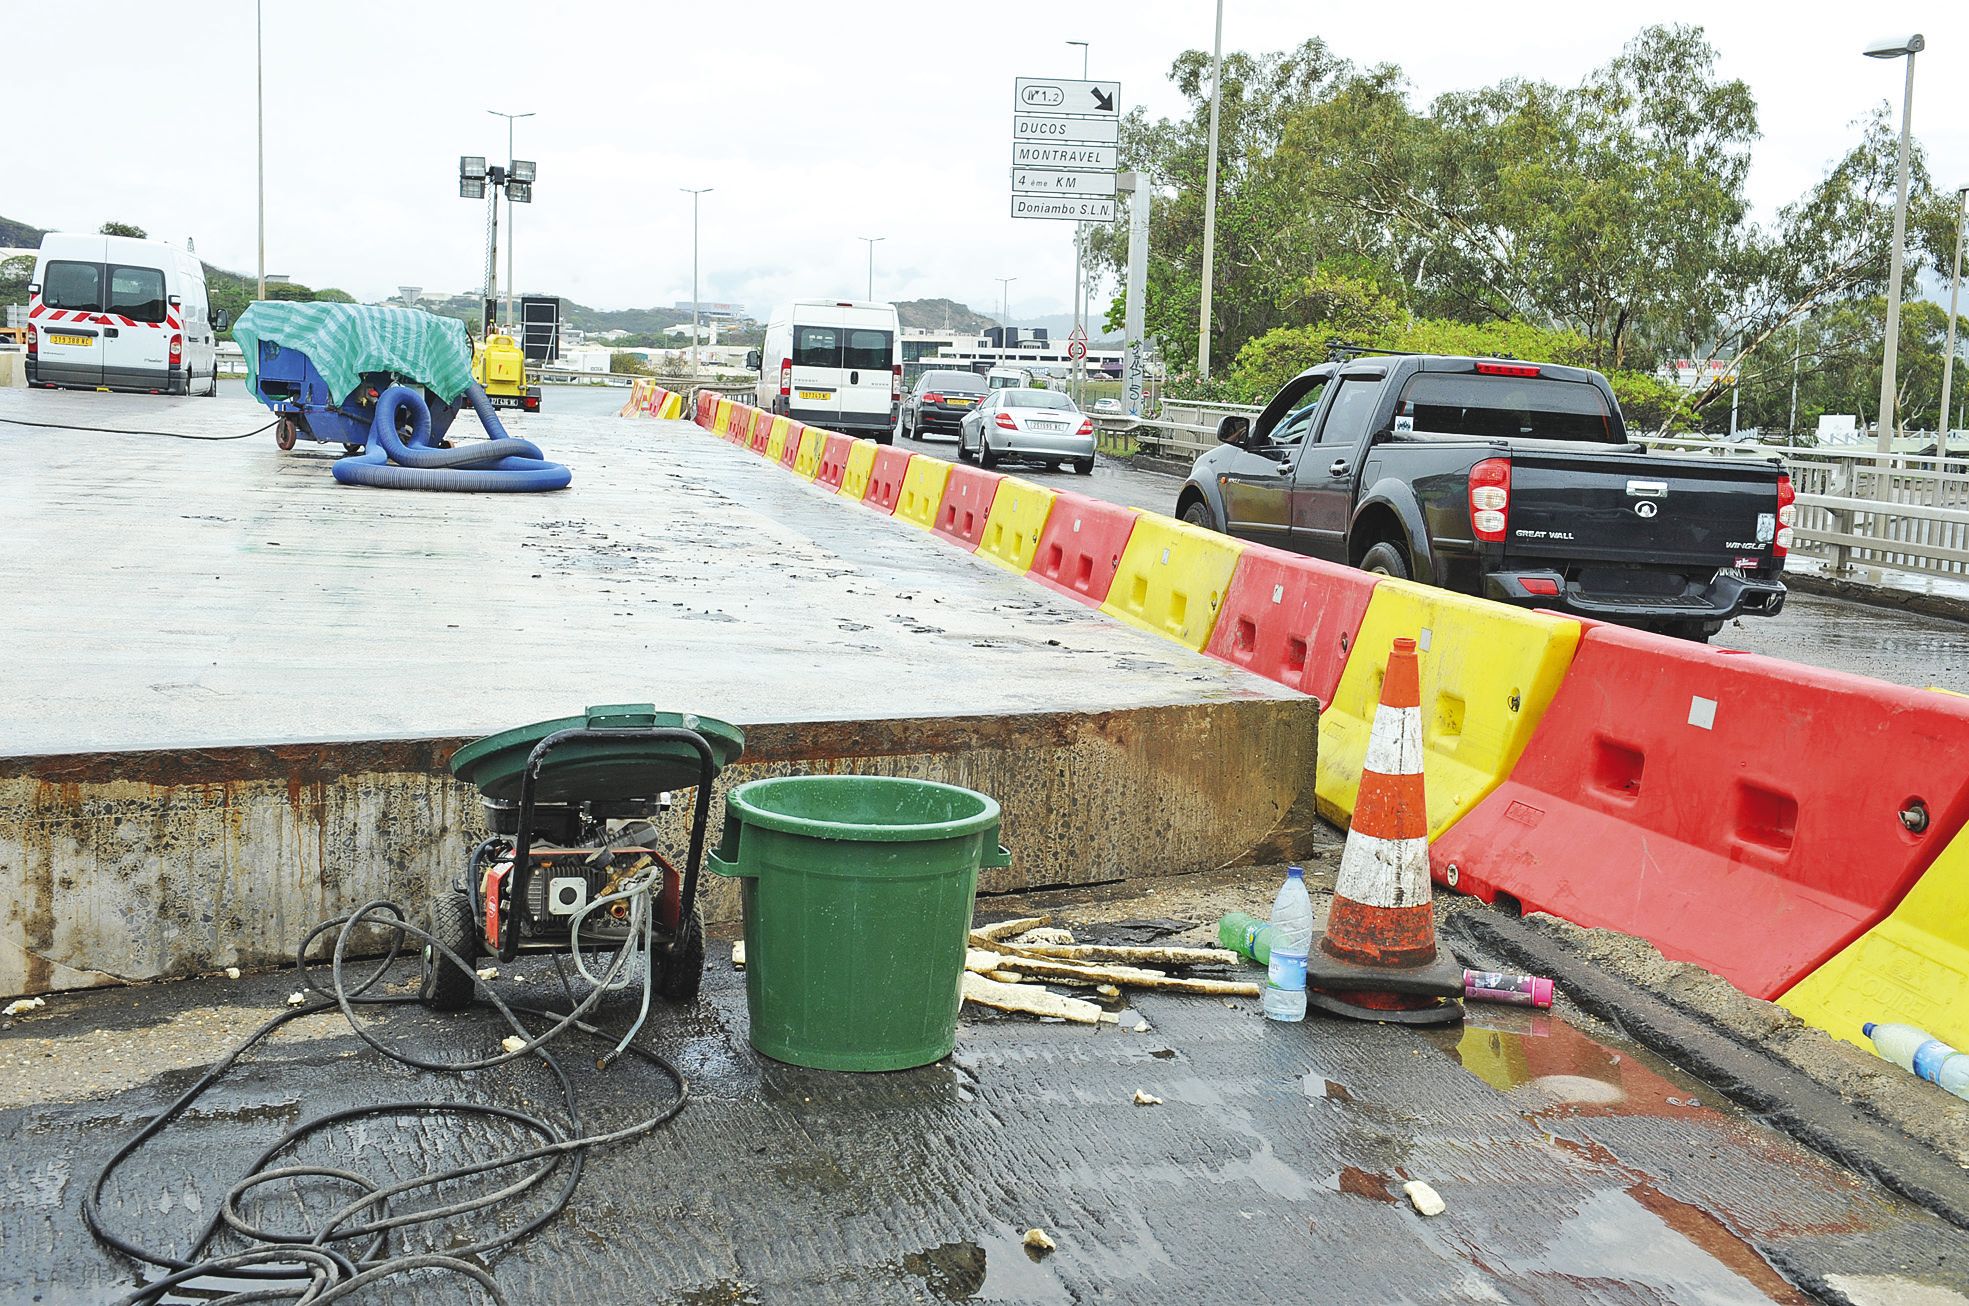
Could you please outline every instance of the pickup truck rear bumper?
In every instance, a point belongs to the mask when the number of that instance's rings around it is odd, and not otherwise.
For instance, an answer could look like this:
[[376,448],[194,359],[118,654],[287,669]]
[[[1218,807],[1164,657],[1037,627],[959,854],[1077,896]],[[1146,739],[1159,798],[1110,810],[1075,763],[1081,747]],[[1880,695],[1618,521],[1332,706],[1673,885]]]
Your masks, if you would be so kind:
[[1773,617],[1781,611],[1787,592],[1783,583],[1723,567],[1708,581],[1689,578],[1676,593],[1634,593],[1588,590],[1558,571],[1535,570],[1486,573],[1484,580],[1484,596],[1516,605],[1541,607],[1578,616],[1634,625],[1691,622],[1720,623],[1745,614]]

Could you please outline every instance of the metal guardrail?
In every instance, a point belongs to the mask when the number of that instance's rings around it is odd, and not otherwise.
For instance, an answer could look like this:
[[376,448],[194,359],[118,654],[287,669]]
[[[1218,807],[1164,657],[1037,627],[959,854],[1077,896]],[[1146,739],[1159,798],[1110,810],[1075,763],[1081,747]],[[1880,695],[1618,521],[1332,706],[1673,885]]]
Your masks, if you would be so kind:
[[1222,417],[1235,414],[1253,417],[1262,410],[1258,406],[1163,398],[1157,417],[1110,416],[1094,415],[1097,429],[1097,448],[1113,453],[1140,453],[1173,458],[1192,458],[1217,446],[1216,432]]

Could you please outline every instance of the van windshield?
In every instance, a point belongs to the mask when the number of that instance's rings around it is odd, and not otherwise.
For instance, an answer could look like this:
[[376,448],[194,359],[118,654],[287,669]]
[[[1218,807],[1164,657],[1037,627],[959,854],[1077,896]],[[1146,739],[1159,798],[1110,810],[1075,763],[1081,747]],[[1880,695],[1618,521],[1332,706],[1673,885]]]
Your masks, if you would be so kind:
[[1404,389],[1393,418],[1397,432],[1456,437],[1618,443],[1627,438],[1599,388],[1585,382],[1543,377],[1520,377],[1426,372],[1415,375]]
[[894,363],[894,333],[883,329],[868,328],[796,325],[793,332],[793,362],[796,367],[843,368],[867,371],[889,371]]
[[51,261],[47,266],[42,294],[43,303],[47,308],[93,312],[103,311],[100,265],[70,261]]

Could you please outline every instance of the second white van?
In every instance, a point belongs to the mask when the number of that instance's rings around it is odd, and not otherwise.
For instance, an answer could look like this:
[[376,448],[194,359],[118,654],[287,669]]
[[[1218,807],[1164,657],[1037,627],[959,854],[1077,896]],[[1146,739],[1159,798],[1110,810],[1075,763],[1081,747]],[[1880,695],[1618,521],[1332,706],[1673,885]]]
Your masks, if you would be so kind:
[[896,425],[902,396],[899,317],[892,303],[811,300],[788,303],[773,310],[761,348],[748,361],[758,370],[757,406],[803,423],[889,442]]

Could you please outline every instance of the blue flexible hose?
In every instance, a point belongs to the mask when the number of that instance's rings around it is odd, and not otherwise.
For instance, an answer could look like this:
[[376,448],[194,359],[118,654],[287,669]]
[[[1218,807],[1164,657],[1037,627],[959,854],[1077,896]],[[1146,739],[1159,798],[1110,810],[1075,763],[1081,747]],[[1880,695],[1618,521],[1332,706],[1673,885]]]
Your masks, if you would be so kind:
[[[525,440],[508,437],[480,387],[475,382],[465,392],[492,439],[448,449],[430,448],[431,414],[420,393],[405,386],[392,386],[379,396],[369,442],[362,454],[337,460],[331,471],[338,483],[388,488],[443,491],[524,492],[564,489],[572,480],[567,467],[546,460],[537,446]],[[408,442],[397,434],[400,410],[409,407],[413,427]]]

